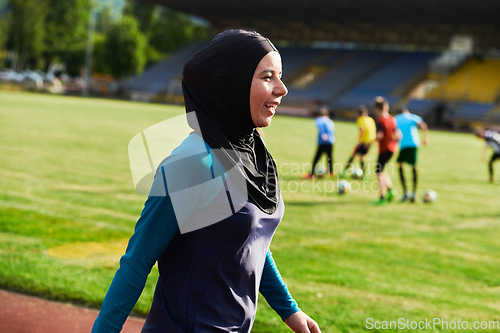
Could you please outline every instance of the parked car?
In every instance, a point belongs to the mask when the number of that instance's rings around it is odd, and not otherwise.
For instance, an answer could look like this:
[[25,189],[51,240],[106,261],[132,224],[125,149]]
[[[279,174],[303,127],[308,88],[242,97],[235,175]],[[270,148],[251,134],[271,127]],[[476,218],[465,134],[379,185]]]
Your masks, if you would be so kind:
[[24,75],[15,71],[11,69],[0,69],[0,81],[13,82],[22,82],[24,78]]

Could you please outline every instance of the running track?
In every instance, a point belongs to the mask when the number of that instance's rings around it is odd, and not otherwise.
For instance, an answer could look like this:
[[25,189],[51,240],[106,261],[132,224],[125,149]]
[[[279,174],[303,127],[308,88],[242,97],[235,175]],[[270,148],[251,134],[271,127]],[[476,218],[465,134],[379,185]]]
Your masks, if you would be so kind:
[[[90,333],[94,321],[98,314],[97,310],[79,307],[73,305],[44,300],[35,297],[27,296],[0,290],[0,333]],[[122,333],[139,333],[143,327],[144,320],[139,318],[129,317],[124,326]]]

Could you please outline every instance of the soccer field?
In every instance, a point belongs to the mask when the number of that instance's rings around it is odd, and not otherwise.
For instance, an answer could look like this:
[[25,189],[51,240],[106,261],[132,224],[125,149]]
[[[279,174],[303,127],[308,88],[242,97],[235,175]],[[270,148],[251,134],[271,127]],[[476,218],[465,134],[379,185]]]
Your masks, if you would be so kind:
[[[448,322],[467,321],[470,332],[475,321],[500,321],[500,163],[496,166],[497,184],[487,184],[487,165],[480,159],[483,143],[470,134],[429,131],[429,147],[421,148],[419,154],[420,197],[415,204],[394,202],[384,207],[372,207],[369,203],[377,197],[373,167],[377,149],[371,149],[368,182],[352,181],[353,191],[343,197],[335,193],[336,179],[325,179],[318,183],[301,179],[300,175],[308,170],[316,146],[316,129],[312,119],[276,116],[270,128],[265,130],[266,143],[280,170],[280,181],[286,208],[285,216],[275,235],[271,249],[283,277],[302,310],[317,320],[324,332],[359,332],[367,329],[367,318],[377,321],[423,321],[441,317]],[[146,199],[134,191],[128,158],[128,142],[140,131],[161,121],[184,112],[183,107],[105,100],[0,91],[0,288],[99,308]],[[353,123],[336,122],[335,163],[344,164],[355,143],[357,129]],[[253,332],[290,332],[262,298],[259,306]],[[158,275],[155,266],[135,310],[138,314],[147,314]],[[424,205],[421,195],[426,187],[437,191],[438,201]],[[397,190],[402,192],[395,164],[387,166]],[[411,171],[406,169],[407,180],[411,180]],[[409,328],[398,331],[420,331]]]

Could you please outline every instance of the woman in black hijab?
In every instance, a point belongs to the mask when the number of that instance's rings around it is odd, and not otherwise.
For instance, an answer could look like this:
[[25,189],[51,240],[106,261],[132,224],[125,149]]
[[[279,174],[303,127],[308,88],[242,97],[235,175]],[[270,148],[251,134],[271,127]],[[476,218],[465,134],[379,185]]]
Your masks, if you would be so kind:
[[150,270],[157,260],[160,276],[155,292],[153,303],[142,332],[250,332],[255,316],[259,291],[294,332],[320,332],[318,325],[298,308],[281,278],[269,249],[271,240],[284,212],[284,206],[279,189],[276,164],[255,128],[269,126],[276,109],[287,90],[281,79],[281,59],[277,50],[269,40],[257,33],[240,30],[229,30],[220,34],[193,56],[184,67],[183,87],[188,122],[194,131],[158,168],[153,186],[135,230],[95,322],[92,332],[119,332],[125,320],[141,293]]

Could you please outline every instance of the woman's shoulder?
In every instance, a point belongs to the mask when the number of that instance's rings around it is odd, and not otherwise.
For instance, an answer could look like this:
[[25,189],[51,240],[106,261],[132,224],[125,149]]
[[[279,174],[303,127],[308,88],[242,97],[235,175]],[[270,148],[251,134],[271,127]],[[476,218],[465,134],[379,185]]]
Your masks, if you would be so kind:
[[199,135],[192,133],[182,141],[182,143],[166,158],[159,165],[155,178],[153,186],[157,185],[157,187],[165,190],[158,193],[168,193],[171,198],[179,224],[193,211],[205,205],[213,200],[223,187],[223,184],[218,176],[220,171],[219,162],[216,155],[211,149],[209,145]]
[[192,133],[186,137],[177,148],[175,148],[169,156],[164,160],[175,160],[185,158],[194,155],[205,153],[207,153],[207,145],[205,141],[197,133]]
[[211,168],[211,159],[210,148],[206,142],[198,135],[194,133],[192,133],[186,137],[178,147],[173,150],[171,154],[164,159],[158,166],[157,173],[162,168],[171,167],[174,165],[183,167],[189,169],[196,167],[203,166],[206,168]]
[[185,138],[179,146],[173,150],[171,154],[162,161],[157,168],[154,182],[160,184],[157,186],[165,186],[162,184],[166,183],[169,192],[173,192],[193,187],[212,179],[211,173],[212,159],[210,152],[206,145],[204,140],[199,136],[195,134],[191,134]]

